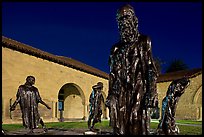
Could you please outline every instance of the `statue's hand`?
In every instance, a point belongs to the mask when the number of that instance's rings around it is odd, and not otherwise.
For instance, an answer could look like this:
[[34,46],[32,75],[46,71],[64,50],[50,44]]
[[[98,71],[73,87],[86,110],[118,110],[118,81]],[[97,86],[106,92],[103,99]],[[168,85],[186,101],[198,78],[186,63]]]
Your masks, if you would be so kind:
[[10,108],[10,111],[14,111],[15,109],[14,105],[13,107],[12,105]]
[[105,106],[109,108],[110,106],[110,100],[108,98],[105,102]]

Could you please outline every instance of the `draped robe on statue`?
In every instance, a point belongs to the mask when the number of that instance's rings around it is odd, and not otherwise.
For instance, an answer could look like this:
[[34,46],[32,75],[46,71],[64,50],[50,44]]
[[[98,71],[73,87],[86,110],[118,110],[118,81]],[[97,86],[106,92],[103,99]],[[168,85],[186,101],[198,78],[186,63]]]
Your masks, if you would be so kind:
[[149,134],[149,122],[150,118],[148,108],[152,106],[155,102],[157,100],[156,81],[157,72],[152,58],[151,51],[151,43],[149,38],[140,34],[137,41],[131,45],[127,45],[122,43],[118,43],[112,47],[109,62],[110,65],[109,94],[106,101],[110,103],[106,106],[108,106],[110,110],[110,123],[113,128],[114,134]]
[[185,77],[183,77],[183,78],[175,80],[173,80],[169,86],[165,96],[162,101],[162,113],[160,121],[157,128],[156,133],[158,135],[177,135],[180,133],[179,130],[178,126],[176,125],[175,116],[176,110],[178,103],[179,100],[182,95],[185,91],[186,88],[190,85],[190,81],[189,78]]
[[17,102],[15,103],[19,103],[22,112],[23,126],[27,128],[32,129],[37,128],[40,121],[40,116],[38,112],[38,104],[41,100],[41,98],[37,88],[33,86],[24,85],[20,85],[22,86],[19,86],[16,97],[17,98],[16,100]]

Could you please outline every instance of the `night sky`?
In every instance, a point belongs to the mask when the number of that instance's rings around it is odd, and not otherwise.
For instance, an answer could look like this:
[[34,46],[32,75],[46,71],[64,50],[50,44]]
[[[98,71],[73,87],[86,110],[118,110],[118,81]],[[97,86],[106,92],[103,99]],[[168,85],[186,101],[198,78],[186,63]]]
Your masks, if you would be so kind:
[[[116,19],[116,13],[117,9],[128,2],[44,2],[2,2],[2,35],[28,45],[50,53],[56,55],[69,57],[109,73],[108,59],[112,45],[119,40],[119,36]],[[166,64],[163,64],[163,72],[172,60],[177,59],[181,59],[190,69],[197,68],[202,68],[202,19],[201,15],[202,11],[202,3],[196,2],[136,2],[127,3],[133,6],[136,12],[135,13],[139,20],[139,33],[150,36],[152,43],[152,48],[153,56],[161,59]]]

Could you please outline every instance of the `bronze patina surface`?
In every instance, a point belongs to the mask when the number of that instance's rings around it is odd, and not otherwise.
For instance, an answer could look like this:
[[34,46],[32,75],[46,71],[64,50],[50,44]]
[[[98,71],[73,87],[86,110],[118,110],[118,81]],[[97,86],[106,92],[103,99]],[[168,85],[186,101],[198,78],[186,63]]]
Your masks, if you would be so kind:
[[108,96],[106,102],[106,106],[109,107],[110,115],[110,123],[113,128],[113,133],[119,135],[146,135],[150,134],[149,128],[150,120],[150,116],[149,111],[151,107],[155,107],[155,104],[158,104],[156,82],[158,73],[153,60],[151,48],[151,41],[149,37],[144,35],[140,34],[138,30],[138,20],[135,14],[133,7],[129,5],[125,5],[117,11],[117,19],[120,36],[120,41],[111,47],[111,52],[109,58],[110,71],[109,78],[109,91]]

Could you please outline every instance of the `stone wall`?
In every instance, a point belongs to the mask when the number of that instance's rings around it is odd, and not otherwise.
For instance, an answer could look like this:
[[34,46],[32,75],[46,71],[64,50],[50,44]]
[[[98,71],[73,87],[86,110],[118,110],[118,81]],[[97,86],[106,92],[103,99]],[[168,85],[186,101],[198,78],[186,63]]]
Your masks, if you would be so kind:
[[[59,112],[57,107],[58,97],[59,92],[62,87],[68,83],[72,83],[78,87],[83,95],[80,95],[81,98],[84,98],[83,109],[82,116],[88,118],[88,112],[87,108],[89,104],[89,96],[92,90],[92,86],[96,84],[96,83],[100,81],[104,84],[103,92],[107,97],[108,91],[108,80],[91,74],[87,73],[55,63],[39,58],[13,50],[8,48],[2,47],[2,117],[3,123],[14,123],[19,121],[21,115],[19,109],[12,112],[13,118],[14,119],[10,119],[9,106],[10,105],[9,101],[11,98],[14,103],[16,96],[17,90],[19,85],[24,84],[27,76],[31,75],[35,76],[36,80],[35,86],[38,88],[42,99],[49,104],[52,109],[50,110],[46,109],[43,105],[39,104],[39,111],[41,115],[45,121],[56,121],[59,117]],[[74,110],[71,114],[73,118],[76,115]]]
[[[67,97],[68,100],[65,101],[66,105],[72,113],[64,112],[67,117],[77,118],[82,115],[87,119],[88,115],[89,96],[92,90],[92,86],[96,84],[99,81],[103,82],[104,86],[103,93],[105,99],[108,94],[108,80],[94,75],[90,74],[71,68],[39,58],[10,49],[8,48],[2,47],[2,115],[3,123],[16,123],[21,122],[21,114],[19,104],[16,110],[12,112],[12,119],[10,119],[10,115],[9,111],[10,99],[15,102],[16,93],[19,85],[24,84],[27,76],[31,75],[35,76],[36,80],[35,86],[38,88],[41,96],[44,101],[49,104],[52,109],[50,110],[46,109],[43,105],[39,104],[39,111],[44,121],[58,121],[59,116],[58,105],[58,95],[61,88],[68,83],[72,83],[78,87],[82,93],[78,96],[73,97],[73,95]],[[190,79],[191,81],[190,86],[187,88],[185,93],[181,96],[176,113],[176,119],[185,119],[202,120],[202,74],[197,76]],[[157,83],[158,90],[159,104],[161,109],[162,100],[165,96],[169,85],[171,81],[163,82]],[[103,115],[108,118],[108,110],[107,108]],[[76,105],[82,112],[75,109],[72,104]]]

